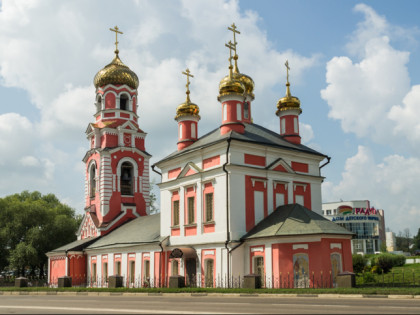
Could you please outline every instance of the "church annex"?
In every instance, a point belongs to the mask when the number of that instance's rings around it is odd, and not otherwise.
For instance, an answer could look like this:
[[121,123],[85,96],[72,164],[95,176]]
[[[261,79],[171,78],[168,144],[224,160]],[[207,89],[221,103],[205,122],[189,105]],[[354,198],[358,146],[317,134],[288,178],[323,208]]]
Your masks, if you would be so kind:
[[[109,275],[122,275],[126,287],[168,286],[170,276],[180,275],[184,277],[186,285],[214,287],[238,287],[244,275],[259,274],[265,287],[313,287],[333,286],[338,272],[352,271],[351,243],[352,233],[322,217],[321,170],[330,161],[329,157],[301,144],[299,129],[299,116],[302,112],[300,100],[290,93],[289,66],[286,61],[287,76],[286,93],[272,109],[279,118],[279,133],[267,129],[253,120],[254,81],[247,75],[239,71],[236,36],[240,33],[234,24],[229,29],[233,34],[233,40],[226,45],[230,53],[228,73],[220,82],[218,99],[221,109],[221,123],[212,131],[199,138],[199,106],[191,101],[189,86],[192,75],[188,69],[184,73],[187,78],[186,100],[176,108],[174,130],[178,131],[177,150],[150,167],[161,176],[160,191],[160,214],[149,214],[149,160],[151,156],[145,149],[145,133],[138,124],[138,76],[121,61],[116,40],[115,56],[111,63],[97,73],[94,79],[96,112],[94,122],[89,124],[86,132],[90,147],[83,160],[86,166],[85,193],[86,203],[84,219],[77,233],[78,240],[47,253],[49,265],[49,282],[54,285],[59,277],[71,276],[75,285],[85,283],[90,286],[106,286]],[[116,36],[122,33],[115,27]]]

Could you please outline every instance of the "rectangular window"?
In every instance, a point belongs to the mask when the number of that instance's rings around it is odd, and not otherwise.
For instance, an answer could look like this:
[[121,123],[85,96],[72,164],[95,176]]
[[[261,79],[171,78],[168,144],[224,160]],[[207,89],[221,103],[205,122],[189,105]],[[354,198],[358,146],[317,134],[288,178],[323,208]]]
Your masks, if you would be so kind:
[[276,208],[285,204],[285,201],[284,194],[280,193],[276,193]]
[[191,138],[196,138],[196,126],[193,122],[191,125]]
[[96,263],[93,263],[92,266],[92,278],[95,283],[96,279],[95,281],[97,274],[97,267]]
[[206,216],[205,215],[206,221],[206,222],[210,222],[213,221],[213,193],[209,193],[205,195]]
[[244,105],[244,119],[248,119],[249,117],[249,102],[245,102]]
[[188,197],[188,224],[192,224],[195,223],[194,212],[194,197]]
[[115,264],[115,274],[117,275],[121,275],[121,262],[119,261],[118,260]]
[[283,118],[281,119],[280,120],[281,130],[281,134],[285,134],[285,128],[286,130],[285,125],[285,119]]
[[108,277],[108,263],[106,262],[104,263],[103,264],[103,275],[104,281],[107,281]]
[[294,132],[297,133],[298,133],[298,122],[296,116],[294,119]]
[[260,221],[264,219],[264,192],[260,191],[254,191],[254,207],[255,221],[255,225],[257,225]]
[[129,269],[130,275],[130,282],[132,285],[135,281],[135,261],[130,261],[130,271]]
[[237,120],[240,121],[242,120],[241,105],[240,103],[237,103],[237,107],[236,111],[237,115]]
[[223,121],[227,120],[227,105],[224,105],[223,108],[223,118],[222,116]]
[[[300,195],[296,195],[295,198],[295,203],[304,206],[304,196]],[[328,215],[328,212],[327,213]]]
[[145,260],[144,263],[144,275],[146,279],[144,280],[149,280],[150,278],[150,262],[149,260]]
[[174,202],[173,200],[173,226],[179,226],[179,200],[175,200]]

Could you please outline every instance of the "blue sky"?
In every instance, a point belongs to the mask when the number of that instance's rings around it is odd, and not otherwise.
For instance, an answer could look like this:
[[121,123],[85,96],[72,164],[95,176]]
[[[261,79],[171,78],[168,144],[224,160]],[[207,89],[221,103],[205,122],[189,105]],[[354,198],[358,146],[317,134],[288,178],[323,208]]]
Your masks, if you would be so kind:
[[81,213],[83,209],[84,189],[83,157],[88,145],[84,132],[94,113],[94,88],[92,82],[94,75],[112,59],[114,38],[109,28],[117,24],[124,33],[120,40],[120,57],[139,77],[140,127],[147,132],[146,147],[153,156],[152,163],[176,149],[177,129],[174,117],[176,106],[184,100],[184,78],[180,73],[188,66],[195,76],[191,85],[191,99],[200,106],[199,134],[203,135],[220,125],[220,104],[216,101],[218,83],[227,72],[228,52],[224,46],[231,36],[225,28],[235,21],[241,33],[238,38],[239,69],[254,79],[256,86],[256,98],[252,105],[254,122],[279,132],[278,119],[275,114],[277,100],[285,94],[285,60],[289,59],[292,94],[300,98],[303,111],[300,120],[304,143],[332,157],[331,163],[324,168],[323,201],[369,199],[374,206],[385,210],[386,225],[395,232],[408,228],[415,234],[419,226],[420,207],[417,197],[420,186],[420,30],[418,18],[420,1],[249,1],[180,1],[90,1],[74,0],[70,1],[36,0],[8,1],[2,0],[0,14],[0,197],[27,189],[53,193]]

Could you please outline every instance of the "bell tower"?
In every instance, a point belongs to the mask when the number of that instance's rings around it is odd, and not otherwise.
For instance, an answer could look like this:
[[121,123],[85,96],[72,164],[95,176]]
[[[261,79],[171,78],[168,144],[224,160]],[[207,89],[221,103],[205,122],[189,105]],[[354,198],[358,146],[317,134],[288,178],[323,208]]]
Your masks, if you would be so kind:
[[117,26],[110,31],[116,32],[115,55],[111,62],[97,73],[93,81],[96,89],[94,122],[89,124],[86,133],[90,148],[83,159],[86,166],[85,187],[85,215],[78,233],[79,239],[97,236],[106,234],[123,223],[136,217],[147,215],[149,211],[149,160],[151,156],[145,151],[145,134],[140,128],[138,122],[138,91],[139,81],[137,75],[120,60],[118,46],[118,35],[122,33]]

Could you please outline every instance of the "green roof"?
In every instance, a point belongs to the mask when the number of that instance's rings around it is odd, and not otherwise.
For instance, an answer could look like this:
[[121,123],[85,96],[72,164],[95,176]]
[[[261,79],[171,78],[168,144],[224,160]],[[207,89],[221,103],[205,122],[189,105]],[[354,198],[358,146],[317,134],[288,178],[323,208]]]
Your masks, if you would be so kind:
[[259,223],[250,231],[246,235],[242,237],[243,240],[263,237],[284,236],[318,234],[353,235],[353,233],[335,223],[330,221],[322,216],[298,204],[291,204],[287,205],[281,206]]
[[91,238],[87,238],[79,240],[77,240],[55,249],[47,253],[48,254],[52,254],[60,252],[73,251],[82,251],[88,246],[100,238],[98,237],[93,237]]
[[86,248],[88,250],[95,249],[122,247],[145,244],[156,243],[160,242],[162,239],[160,236],[160,214],[155,214],[153,215],[141,216],[126,223],[114,230]]

